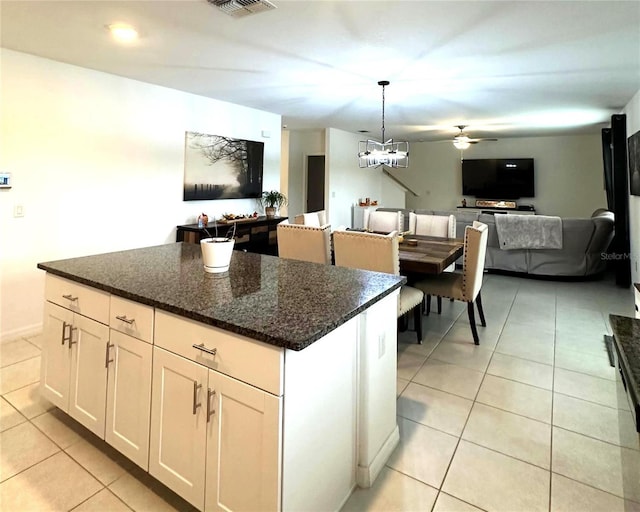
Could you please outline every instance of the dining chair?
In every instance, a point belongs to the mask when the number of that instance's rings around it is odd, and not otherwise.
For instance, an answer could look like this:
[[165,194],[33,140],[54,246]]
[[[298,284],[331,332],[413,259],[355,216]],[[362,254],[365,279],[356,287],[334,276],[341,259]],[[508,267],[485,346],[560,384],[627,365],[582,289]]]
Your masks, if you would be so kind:
[[[350,231],[334,231],[333,238],[335,265],[351,268],[360,269],[399,275],[399,249],[398,232],[394,230],[387,235]],[[423,297],[423,292],[415,288],[406,285],[401,287],[398,303],[397,318],[406,318],[409,312],[413,311],[414,321],[418,344],[422,344],[422,327],[421,308]]]
[[294,218],[294,224],[300,225],[304,225],[318,227],[323,226],[327,223],[326,210],[319,210],[321,211],[310,212],[297,215]]
[[[410,233],[418,235],[432,236],[448,238],[456,238],[456,217],[453,215],[445,216],[441,215],[421,214],[409,212],[409,229]],[[424,304],[427,315],[431,307],[431,296],[425,295]],[[442,297],[437,297],[437,305],[438,315],[442,310]],[[451,272],[455,271],[455,263],[453,263],[443,271],[447,272]]]
[[488,234],[488,226],[475,220],[473,225],[465,228],[462,272],[443,273],[425,278],[412,285],[421,290],[426,295],[434,295],[438,297],[444,297],[466,302],[470,326],[475,344],[479,346],[479,338],[475,321],[474,302],[477,306],[482,326],[487,326],[482,306],[481,291]]
[[277,225],[277,237],[278,253],[279,257],[283,258],[299,260],[324,264],[331,264],[331,253],[330,242],[331,226],[327,224],[318,227],[314,226],[291,224],[286,220]]
[[371,232],[384,233],[389,233],[393,231],[403,231],[403,223],[404,223],[402,211],[384,211],[374,210],[376,211],[365,210],[363,219],[364,229]]

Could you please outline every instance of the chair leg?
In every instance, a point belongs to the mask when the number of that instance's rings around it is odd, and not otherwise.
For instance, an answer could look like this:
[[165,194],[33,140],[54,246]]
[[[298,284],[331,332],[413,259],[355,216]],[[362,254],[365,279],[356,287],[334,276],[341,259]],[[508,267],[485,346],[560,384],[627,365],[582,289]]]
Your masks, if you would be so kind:
[[426,316],[429,316],[431,307],[431,296],[429,295],[425,295],[425,298],[424,298],[426,306]]
[[482,306],[481,293],[482,292],[478,292],[478,294],[476,298],[476,303],[481,322],[482,327],[486,327],[486,323],[484,314]]
[[437,297],[437,302],[438,314],[441,314],[442,308],[442,297],[438,296]]
[[404,332],[407,330],[408,326],[408,319],[406,314],[400,316],[397,320],[397,325],[398,329],[400,332]]
[[417,343],[422,344],[422,317],[420,309],[422,304],[418,304],[414,309],[414,325],[417,335]]
[[475,322],[474,306],[473,301],[467,303],[468,314],[469,320],[470,325],[475,345],[479,345],[479,339]]

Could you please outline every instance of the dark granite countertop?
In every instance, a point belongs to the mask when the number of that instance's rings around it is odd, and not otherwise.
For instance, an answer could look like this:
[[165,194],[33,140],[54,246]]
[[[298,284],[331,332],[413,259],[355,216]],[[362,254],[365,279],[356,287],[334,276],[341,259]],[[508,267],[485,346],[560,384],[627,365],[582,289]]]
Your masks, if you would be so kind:
[[284,259],[271,256],[234,251],[229,272],[222,274],[204,273],[199,244],[176,243],[158,246],[41,263],[37,267],[51,273],[135,301],[274,345],[300,351],[355,316],[406,282],[404,277]]
[[609,314],[609,319],[614,336],[614,343],[618,346],[621,363],[629,382],[627,384],[632,387],[636,397],[640,397],[640,319]]

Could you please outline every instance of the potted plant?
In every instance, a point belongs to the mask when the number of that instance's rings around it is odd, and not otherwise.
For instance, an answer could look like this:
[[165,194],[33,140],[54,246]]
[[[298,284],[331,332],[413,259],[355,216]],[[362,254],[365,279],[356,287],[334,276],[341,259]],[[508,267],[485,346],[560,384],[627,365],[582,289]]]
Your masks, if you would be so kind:
[[264,208],[266,217],[275,217],[277,210],[282,206],[287,205],[287,199],[285,195],[280,192],[275,190],[269,191],[263,191],[260,201],[261,204]]

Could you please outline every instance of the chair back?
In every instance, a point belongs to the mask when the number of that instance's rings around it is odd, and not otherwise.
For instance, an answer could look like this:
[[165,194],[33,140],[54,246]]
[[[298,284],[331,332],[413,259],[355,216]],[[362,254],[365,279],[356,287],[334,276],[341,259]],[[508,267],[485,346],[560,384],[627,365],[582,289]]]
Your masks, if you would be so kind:
[[387,235],[350,231],[334,231],[333,238],[335,265],[339,266],[387,273],[399,275],[399,244],[397,231],[393,231]]
[[300,225],[304,225],[316,227],[324,226],[327,222],[326,212],[324,209],[319,211],[305,213],[298,215],[294,216],[294,224]]
[[462,287],[464,299],[469,302],[475,300],[482,286],[483,274],[488,236],[488,225],[474,220],[473,225],[465,227],[463,264],[463,278]]
[[409,217],[409,231],[414,234],[419,235],[433,236],[451,238],[455,238],[456,234],[456,219],[454,215],[445,216],[418,214],[410,212]]
[[393,231],[402,231],[403,227],[403,213],[400,211],[377,211],[364,210],[364,228],[369,231],[384,233],[389,233]]
[[318,227],[293,224],[289,224],[286,220],[277,225],[277,233],[278,253],[279,257],[283,258],[299,260],[324,264],[331,264],[331,259],[330,238],[331,228],[328,224]]

